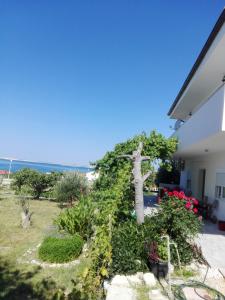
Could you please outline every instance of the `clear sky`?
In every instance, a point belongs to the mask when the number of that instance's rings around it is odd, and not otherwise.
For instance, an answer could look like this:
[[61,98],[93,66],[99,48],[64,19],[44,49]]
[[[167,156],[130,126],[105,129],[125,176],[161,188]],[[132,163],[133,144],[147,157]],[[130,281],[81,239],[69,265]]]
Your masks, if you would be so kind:
[[168,137],[171,133],[169,126],[174,123],[167,117],[167,112],[201,49],[225,4],[224,0],[84,0],[59,1],[55,0],[21,1],[1,0],[0,5],[0,115],[1,119],[0,138],[0,157],[10,157],[30,160],[69,163],[84,165],[99,158],[108,150],[112,149],[115,144],[143,131],[149,132],[154,128]]

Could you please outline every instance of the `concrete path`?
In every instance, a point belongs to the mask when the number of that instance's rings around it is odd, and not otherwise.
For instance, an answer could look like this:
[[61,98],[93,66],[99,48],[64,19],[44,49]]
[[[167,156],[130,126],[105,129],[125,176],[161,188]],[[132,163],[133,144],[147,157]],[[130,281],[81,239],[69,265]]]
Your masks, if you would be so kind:
[[156,195],[152,195],[150,196],[144,196],[144,212],[145,216],[150,216],[156,212],[157,212],[158,208],[157,200],[157,196]]
[[203,228],[203,232],[199,236],[197,240],[197,244],[201,246],[203,255],[208,262],[210,264],[211,268],[225,269],[225,232],[218,229],[217,225],[207,222],[206,222]]

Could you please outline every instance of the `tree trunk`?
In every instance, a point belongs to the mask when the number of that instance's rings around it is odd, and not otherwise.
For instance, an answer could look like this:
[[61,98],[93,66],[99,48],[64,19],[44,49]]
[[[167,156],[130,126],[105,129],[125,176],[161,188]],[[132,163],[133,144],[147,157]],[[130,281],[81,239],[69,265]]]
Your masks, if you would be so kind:
[[134,178],[135,196],[135,208],[137,219],[137,223],[140,224],[144,222],[144,208],[143,189],[143,181],[141,171],[141,160],[137,157],[134,162],[133,172]]
[[22,222],[22,227],[25,229],[29,227],[30,225],[31,220],[31,216],[29,212],[27,213],[24,212],[24,210],[21,214]]
[[134,177],[135,197],[135,208],[137,219],[137,223],[141,225],[144,221],[144,206],[143,187],[144,183],[150,175],[151,171],[148,172],[144,175],[142,175],[141,169],[141,165],[142,161],[150,160],[150,156],[141,156],[141,153],[143,148],[143,144],[144,143],[140,142],[137,150],[133,151],[132,155],[121,155],[120,158],[127,158],[133,161],[133,168],[132,172]]

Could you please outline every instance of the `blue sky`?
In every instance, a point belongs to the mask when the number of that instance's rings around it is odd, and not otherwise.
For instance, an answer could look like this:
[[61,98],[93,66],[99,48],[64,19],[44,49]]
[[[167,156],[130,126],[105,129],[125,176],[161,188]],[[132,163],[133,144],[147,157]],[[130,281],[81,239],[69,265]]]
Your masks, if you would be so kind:
[[112,0],[30,1],[6,0],[0,2],[0,110],[1,114],[0,145],[0,157],[10,157],[31,160],[81,164],[84,165],[99,158],[108,150],[112,149],[115,144],[143,131],[149,132],[154,128],[168,137],[171,133],[169,126],[173,124],[166,114],[209,34],[225,3],[223,0],[170,0]]

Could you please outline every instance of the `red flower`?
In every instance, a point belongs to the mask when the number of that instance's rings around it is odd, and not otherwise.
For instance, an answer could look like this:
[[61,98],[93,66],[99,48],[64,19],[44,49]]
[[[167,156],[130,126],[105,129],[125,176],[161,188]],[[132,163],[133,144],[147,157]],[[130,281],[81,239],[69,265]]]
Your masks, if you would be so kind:
[[193,204],[197,206],[199,203],[197,199],[194,199],[193,202]]
[[193,211],[196,215],[198,213],[198,209],[196,208],[194,208]]
[[185,206],[187,209],[190,209],[192,205],[191,202],[187,202]]

